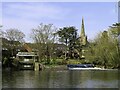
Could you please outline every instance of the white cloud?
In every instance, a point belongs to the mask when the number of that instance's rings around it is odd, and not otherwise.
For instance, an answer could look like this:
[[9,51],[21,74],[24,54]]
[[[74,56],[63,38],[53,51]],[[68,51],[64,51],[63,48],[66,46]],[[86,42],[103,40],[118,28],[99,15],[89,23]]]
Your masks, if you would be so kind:
[[[5,30],[11,28],[15,28],[19,29],[26,34],[26,41],[30,41],[30,35],[29,37],[32,28],[36,28],[41,22],[44,23],[47,21],[47,22],[47,24],[53,20],[59,20],[64,19],[69,12],[69,10],[68,10],[64,8],[64,9],[61,7],[56,6],[45,3],[46,4],[42,3],[4,3],[3,8],[3,27],[4,25],[3,30]],[[45,21],[42,19],[44,18],[46,19]],[[48,22],[47,20],[51,20],[49,21]],[[64,14],[63,12],[64,10]]]
[[[30,37],[31,29],[37,26],[37,23],[33,22],[35,23],[24,20],[20,19],[22,20],[18,19],[17,21],[17,19],[5,18],[3,21],[3,28],[2,28],[4,31],[11,28],[15,28],[18,29],[23,32],[26,36],[25,40],[27,41],[31,41],[29,37]],[[28,24],[28,22],[29,22],[29,23]]]
[[[26,34],[26,41],[30,41],[29,35],[31,31],[32,28],[36,28],[41,22],[45,24],[47,24],[51,23],[58,27],[70,26],[74,26],[78,28],[80,31],[81,27],[81,22],[82,16],[84,16],[86,33],[87,33],[88,37],[89,38],[93,38],[95,34],[96,33],[103,28],[107,27],[109,25],[113,22],[113,18],[115,21],[116,19],[112,17],[115,17],[115,14],[111,14],[106,12],[107,10],[111,10],[111,9],[109,6],[110,9],[106,9],[99,11],[100,10],[94,10],[95,7],[90,7],[89,10],[84,6],[82,6],[82,4],[77,5],[79,6],[74,5],[77,3],[70,4],[72,3],[67,4],[69,3],[51,3],[53,4],[49,3],[29,3],[23,2],[25,3],[3,3],[3,20],[4,30],[11,28],[17,28],[19,29]],[[97,5],[96,8],[97,9]],[[81,6],[83,7],[80,7]],[[102,15],[103,14],[105,15]]]
[[[12,5],[8,4],[7,8],[4,9],[5,14],[9,15],[13,15],[24,19],[38,19],[42,18],[55,19],[61,19],[70,12],[69,11],[69,10],[66,9],[66,11],[64,7],[64,9],[62,7],[52,6],[50,4],[38,3],[40,4],[36,3],[32,4],[33,3],[27,4],[29,3],[25,4],[27,3],[20,4],[16,3],[17,4],[10,4]],[[64,14],[63,11],[63,9],[64,10]]]

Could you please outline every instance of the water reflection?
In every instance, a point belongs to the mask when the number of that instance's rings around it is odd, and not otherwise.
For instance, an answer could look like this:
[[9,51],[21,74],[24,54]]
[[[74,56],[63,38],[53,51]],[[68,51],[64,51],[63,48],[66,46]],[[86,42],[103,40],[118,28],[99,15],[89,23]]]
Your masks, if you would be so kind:
[[107,88],[117,88],[119,83],[118,82],[118,71],[112,70],[114,71],[67,71],[69,70],[57,71],[46,70],[44,71],[37,71],[39,72],[33,71],[3,71],[2,76],[3,74],[2,83],[3,88],[35,88],[67,88],[102,88],[100,87]]

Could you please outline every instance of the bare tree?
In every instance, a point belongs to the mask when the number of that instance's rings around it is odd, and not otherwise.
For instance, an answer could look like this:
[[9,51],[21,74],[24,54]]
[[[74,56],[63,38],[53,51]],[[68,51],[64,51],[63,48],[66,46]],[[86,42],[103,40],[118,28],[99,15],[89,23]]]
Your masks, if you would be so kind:
[[32,35],[31,35],[33,40],[36,44],[36,47],[39,52],[40,60],[46,60],[46,61],[49,65],[50,61],[50,58],[52,55],[54,47],[54,43],[56,38],[55,37],[55,33],[57,29],[57,28],[52,25],[53,24],[44,25],[42,22],[36,29],[32,29]]
[[17,41],[22,42],[24,40],[25,34],[19,30],[17,29],[10,29],[6,30],[6,33],[5,34],[7,39],[11,41]]
[[5,38],[7,38],[10,42],[10,49],[12,50],[10,50],[12,54],[13,55],[14,55],[14,51],[16,51],[17,46],[20,44],[22,44],[20,43],[24,41],[25,34],[19,30],[17,29],[9,29],[7,30],[6,30],[5,34]]

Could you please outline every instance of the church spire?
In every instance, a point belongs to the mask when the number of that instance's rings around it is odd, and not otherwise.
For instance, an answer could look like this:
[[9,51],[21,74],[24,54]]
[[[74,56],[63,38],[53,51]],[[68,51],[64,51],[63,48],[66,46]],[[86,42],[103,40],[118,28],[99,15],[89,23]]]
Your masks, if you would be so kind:
[[84,20],[82,16],[82,23],[80,36],[85,36],[85,32],[84,25]]
[[80,41],[81,45],[86,45],[87,43],[87,36],[85,34],[84,24],[84,20],[82,16],[82,22],[80,35]]

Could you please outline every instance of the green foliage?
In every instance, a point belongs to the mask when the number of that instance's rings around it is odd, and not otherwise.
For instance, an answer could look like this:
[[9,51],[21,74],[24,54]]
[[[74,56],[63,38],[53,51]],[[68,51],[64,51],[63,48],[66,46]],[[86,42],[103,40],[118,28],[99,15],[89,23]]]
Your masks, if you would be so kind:
[[[110,35],[108,31],[104,31],[104,32],[99,34],[93,42],[92,41],[88,48],[88,51],[86,55],[86,58],[92,62],[90,63],[94,63],[95,64],[104,66],[106,68],[110,68],[108,67],[115,68],[120,68],[120,50],[118,44],[118,42],[117,37],[116,39],[113,35],[116,33],[112,33]],[[113,30],[117,31],[115,30],[117,29],[113,29],[112,27],[111,32],[113,32]]]
[[113,24],[111,27],[110,25],[110,30],[111,34],[115,37],[118,37],[120,34],[120,23],[117,23]]
[[73,54],[75,47],[76,49],[76,42],[78,37],[77,36],[77,29],[74,27],[62,27],[64,28],[60,28],[60,29],[57,33],[59,37],[59,41],[66,45],[65,56],[65,60],[67,60],[68,56],[67,55],[69,52],[69,56],[72,57],[72,52]]
[[60,28],[60,30],[56,33],[59,35],[60,39],[59,38],[60,42],[62,42],[66,45],[72,45],[70,46],[74,45],[75,41],[77,37],[77,29],[74,27],[62,27],[64,28]]

